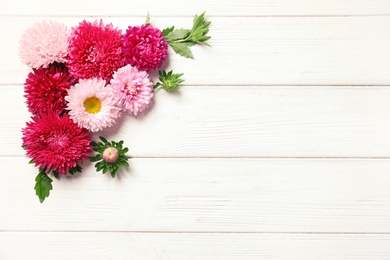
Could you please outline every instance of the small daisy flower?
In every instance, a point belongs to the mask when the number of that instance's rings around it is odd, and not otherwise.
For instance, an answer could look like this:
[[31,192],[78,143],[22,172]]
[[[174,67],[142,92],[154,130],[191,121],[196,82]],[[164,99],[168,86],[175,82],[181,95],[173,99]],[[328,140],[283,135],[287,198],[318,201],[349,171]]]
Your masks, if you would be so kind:
[[44,22],[34,24],[25,31],[20,42],[19,54],[23,62],[24,63],[36,69],[41,67],[48,68],[50,63],[51,64],[55,62],[60,63],[66,62],[66,57],[68,53],[69,39],[69,34],[65,25],[54,21],[42,21]]
[[128,152],[128,148],[123,147],[123,139],[119,142],[111,141],[112,142],[106,141],[108,140],[101,136],[99,137],[102,142],[92,142],[91,144],[93,152],[94,151],[98,153],[90,158],[91,162],[96,162],[95,166],[97,171],[103,171],[103,174],[110,172],[112,177],[114,178],[118,170],[123,166],[128,167],[128,159],[125,154]]
[[140,71],[136,68],[130,65],[126,65],[113,74],[113,78],[110,82],[111,86],[114,90],[116,96],[119,100],[119,103],[123,106],[123,110],[128,112],[136,116],[139,113],[146,109],[150,103],[153,96],[153,84],[149,78],[148,73],[144,71]]
[[68,91],[68,95],[64,98],[68,102],[67,111],[68,109],[70,118],[80,126],[87,129],[92,132],[97,132],[107,127],[111,127],[116,121],[116,119],[120,117],[121,111],[117,104],[118,101],[115,97],[112,88],[109,86],[105,86],[106,84],[105,80],[95,78],[84,80],[80,79],[79,83],[73,86]]

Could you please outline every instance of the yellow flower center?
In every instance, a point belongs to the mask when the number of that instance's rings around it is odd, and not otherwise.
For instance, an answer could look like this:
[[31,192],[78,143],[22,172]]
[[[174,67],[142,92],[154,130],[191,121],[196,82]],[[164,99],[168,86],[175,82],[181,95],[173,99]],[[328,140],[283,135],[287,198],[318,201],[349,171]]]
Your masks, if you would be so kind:
[[101,102],[98,98],[94,97],[90,97],[86,99],[83,104],[84,104],[85,110],[89,113],[95,114],[99,112],[101,108]]

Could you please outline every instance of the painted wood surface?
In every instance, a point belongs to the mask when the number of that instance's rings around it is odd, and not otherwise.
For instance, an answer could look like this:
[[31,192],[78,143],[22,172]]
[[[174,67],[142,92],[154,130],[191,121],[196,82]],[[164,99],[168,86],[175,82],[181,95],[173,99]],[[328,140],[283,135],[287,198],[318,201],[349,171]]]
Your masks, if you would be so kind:
[[5,259],[29,259],[38,252],[45,252],[35,259],[49,260],[56,259],[61,260],[76,259],[85,260],[94,259],[98,260],[139,259],[165,259],[178,260],[187,259],[191,260],[228,259],[243,260],[276,259],[288,260],[292,259],[323,260],[356,259],[388,259],[390,255],[390,236],[378,234],[371,235],[327,234],[280,234],[236,233],[210,234],[198,233],[125,233],[107,232],[103,233],[77,232],[73,233],[65,232],[24,233],[8,232],[1,232],[0,237],[0,258]]
[[[124,140],[130,145],[130,157],[390,157],[390,122],[388,118],[390,91],[388,87],[307,86],[303,87],[290,86],[286,87],[274,86],[184,86],[181,92],[174,95],[160,91],[156,94],[152,109],[137,118],[129,116],[123,116],[116,126],[103,132],[109,137]],[[5,104],[13,113],[6,110],[0,112],[4,125],[0,130],[0,137],[5,145],[0,147],[0,155],[23,155],[24,151],[20,146],[21,134],[20,130],[30,118],[22,97],[24,87],[16,86],[5,86],[0,88],[0,103]],[[11,99],[8,93],[15,93]]]
[[[390,50],[390,0],[300,1],[245,0],[241,1],[154,1],[80,1],[70,0],[65,3],[39,0],[33,2],[25,0],[8,1],[0,0],[0,107],[0,163],[2,167],[0,187],[0,259],[139,259],[143,260],[222,259],[236,260],[247,259],[390,259],[390,126],[389,122]],[[85,163],[83,175],[53,181],[54,190],[44,204],[39,204],[33,189],[36,170],[28,161],[21,147],[21,129],[30,116],[24,104],[23,85],[29,69],[18,59],[18,42],[23,31],[33,23],[47,19],[57,20],[71,27],[84,19],[93,20],[102,18],[123,30],[129,25],[142,24],[148,11],[155,26],[162,29],[169,26],[190,27],[193,15],[207,10],[207,16],[212,22],[210,47],[193,47],[195,60],[188,60],[171,53],[166,68],[185,73],[185,83],[181,92],[171,95],[158,91],[151,110],[136,118],[124,117],[106,135],[115,139],[124,139],[130,148],[131,166],[116,179],[95,172],[91,164]]]
[[[213,48],[199,47],[193,47],[195,60],[186,59],[171,52],[168,68],[180,72],[185,72],[186,85],[216,85],[220,86],[233,85],[388,85],[390,81],[390,76],[387,69],[390,65],[390,51],[388,47],[390,43],[390,16],[378,16],[358,17],[354,16],[340,17],[211,17],[212,23],[210,44]],[[21,20],[19,16],[2,17],[3,26],[0,27],[0,32],[3,37],[0,56],[7,57],[7,62],[0,63],[0,84],[23,84],[29,69],[19,61],[17,47],[21,35],[31,24],[47,19],[53,19],[64,23],[70,27],[77,25],[83,18],[62,16],[58,17],[49,16],[27,17]],[[152,17],[152,23],[161,29],[175,25],[179,28],[190,28],[192,24],[192,16],[186,17]],[[146,17],[103,17],[107,24],[111,22],[120,29],[125,30],[129,24],[143,24]],[[92,21],[98,18],[84,18]],[[4,26],[10,24],[18,26]]]
[[47,231],[83,231],[190,232],[268,232],[377,233],[390,232],[390,203],[388,199],[390,195],[390,161],[381,159],[315,159],[193,158],[139,158],[130,160],[131,166],[129,171],[122,173],[117,180],[96,172],[91,165],[85,165],[85,172],[75,178],[71,177],[53,181],[54,190],[45,203],[39,206],[33,188],[35,173],[32,165],[27,165],[28,159],[16,158],[1,158],[0,165],[9,164],[15,165],[14,173],[7,177],[7,182],[1,182],[0,190],[13,200],[2,200],[0,207],[9,209],[0,214],[0,230]]

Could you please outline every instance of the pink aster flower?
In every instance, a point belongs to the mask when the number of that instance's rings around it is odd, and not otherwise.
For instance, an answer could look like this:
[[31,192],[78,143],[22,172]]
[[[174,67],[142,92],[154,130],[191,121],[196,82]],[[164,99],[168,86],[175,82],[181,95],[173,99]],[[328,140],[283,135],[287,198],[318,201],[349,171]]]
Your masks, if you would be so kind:
[[97,132],[107,127],[111,127],[121,115],[121,110],[118,106],[118,100],[114,95],[113,89],[108,85],[107,87],[105,80],[94,78],[92,79],[80,80],[79,83],[71,87],[68,91],[68,95],[64,99],[69,102],[66,110],[70,110],[69,114],[72,120],[78,124],[79,126],[87,129],[92,132]]
[[104,25],[102,19],[100,22],[96,21],[92,23],[85,21],[81,22],[77,27],[73,28],[70,38],[69,55],[67,64],[71,74],[78,78],[84,79],[97,78],[102,78],[109,82],[115,70],[123,66],[121,30],[115,29],[112,24]]
[[166,59],[167,55],[168,45],[164,40],[164,36],[159,29],[153,27],[149,24],[140,26],[134,27],[129,26],[126,32],[123,36],[124,40],[123,52],[124,58],[125,63],[136,67],[141,70],[155,70],[160,67],[162,62]]
[[66,102],[64,98],[67,94],[67,91],[74,82],[73,78],[69,76],[68,70],[64,67],[53,65],[47,69],[42,67],[38,69],[33,69],[33,72],[30,72],[26,80],[24,89],[27,106],[29,111],[36,115],[52,111],[57,114],[59,114],[65,110],[66,106]]
[[150,102],[153,97],[153,84],[150,80],[146,71],[140,71],[136,68],[130,65],[126,65],[118,70],[113,76],[113,78],[110,83],[115,92],[115,94],[118,98],[120,103],[124,108],[124,110],[136,115],[140,112],[147,108]]
[[34,68],[42,67],[47,68],[50,64],[55,62],[62,63],[66,62],[66,58],[69,44],[69,36],[66,25],[53,21],[42,21],[44,22],[34,24],[25,31],[20,41],[19,52],[21,58],[24,63]]
[[23,145],[28,157],[32,159],[36,166],[45,169],[47,173],[51,170],[56,171],[60,174],[65,174],[72,168],[76,167],[76,164],[88,158],[88,155],[91,151],[91,139],[87,130],[80,127],[69,118],[66,114],[62,117],[49,111],[48,114],[44,114],[32,117],[32,122],[28,122],[26,128],[22,129],[22,135]]

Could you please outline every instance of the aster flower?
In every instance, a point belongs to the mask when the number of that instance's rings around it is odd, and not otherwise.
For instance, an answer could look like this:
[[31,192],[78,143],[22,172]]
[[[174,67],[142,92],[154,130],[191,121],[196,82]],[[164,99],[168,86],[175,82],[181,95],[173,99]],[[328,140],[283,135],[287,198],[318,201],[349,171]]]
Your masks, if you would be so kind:
[[159,29],[153,27],[149,24],[133,27],[129,26],[126,32],[123,36],[124,40],[123,52],[124,58],[125,63],[136,67],[141,70],[155,70],[160,67],[162,62],[166,59],[167,55],[168,45],[164,40],[164,36]]
[[69,36],[66,25],[53,21],[42,21],[44,22],[34,24],[25,31],[20,41],[19,53],[22,60],[22,62],[34,68],[42,67],[47,68],[50,64],[55,62],[62,63],[66,62],[66,58],[69,44]]
[[27,106],[30,112],[36,115],[52,111],[55,113],[60,114],[66,107],[66,102],[64,98],[67,93],[67,91],[74,82],[73,78],[69,75],[68,71],[65,67],[57,65],[52,65],[48,68],[33,69],[33,72],[30,72],[26,80],[24,89]]
[[119,142],[113,141],[109,142],[103,137],[101,136],[99,137],[102,142],[93,142],[91,143],[93,151],[98,153],[94,156],[90,157],[91,162],[97,162],[95,165],[97,171],[103,171],[103,174],[110,172],[112,177],[114,178],[118,170],[123,166],[128,167],[129,165],[127,161],[128,159],[125,154],[128,152],[128,148],[123,148],[123,139]]
[[121,30],[115,29],[112,24],[104,25],[102,20],[91,23],[86,21],[81,22],[77,27],[73,28],[70,38],[68,65],[70,73],[76,77],[81,79],[102,78],[109,81],[114,71],[123,66],[122,53],[122,45]]
[[71,87],[68,91],[68,95],[64,99],[69,102],[67,108],[71,119],[81,127],[85,128],[92,132],[97,132],[107,127],[111,127],[116,121],[116,119],[120,117],[121,111],[117,104],[118,100],[114,95],[113,89],[109,85],[105,87],[106,81],[101,79],[93,78],[94,79],[80,80],[79,83]]
[[44,169],[45,172],[55,171],[59,174],[65,174],[77,166],[78,163],[88,158],[91,148],[90,144],[91,140],[88,131],[80,127],[69,118],[66,114],[61,117],[49,111],[48,113],[32,117],[32,121],[27,123],[27,126],[22,130],[23,138],[22,136],[23,146],[27,155],[37,167]]
[[118,70],[113,76],[113,78],[111,81],[111,86],[114,90],[115,94],[119,100],[119,103],[123,106],[123,110],[135,115],[147,108],[150,102],[153,97],[153,83],[150,81],[149,76],[145,71],[140,71],[136,68],[130,65],[126,65]]

